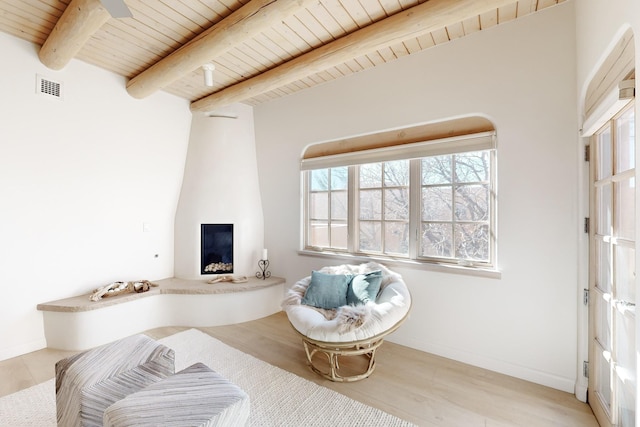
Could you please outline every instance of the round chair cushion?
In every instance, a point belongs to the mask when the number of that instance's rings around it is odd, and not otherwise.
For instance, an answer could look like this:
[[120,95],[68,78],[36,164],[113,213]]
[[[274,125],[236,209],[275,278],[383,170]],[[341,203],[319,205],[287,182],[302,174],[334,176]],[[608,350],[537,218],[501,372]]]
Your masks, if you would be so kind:
[[[348,343],[356,341],[368,340],[376,336],[385,334],[390,331],[406,317],[410,309],[411,303],[410,293],[405,283],[400,275],[375,262],[356,265],[346,265],[325,267],[317,271],[330,274],[342,274],[355,276],[376,271],[382,271],[382,279],[379,291],[375,300],[359,306],[348,306],[340,307],[334,312],[302,304],[302,299],[311,281],[311,276],[305,277],[291,287],[282,305],[293,328],[305,337],[313,340],[331,343]],[[345,325],[344,320],[351,315],[359,318],[358,326]]]

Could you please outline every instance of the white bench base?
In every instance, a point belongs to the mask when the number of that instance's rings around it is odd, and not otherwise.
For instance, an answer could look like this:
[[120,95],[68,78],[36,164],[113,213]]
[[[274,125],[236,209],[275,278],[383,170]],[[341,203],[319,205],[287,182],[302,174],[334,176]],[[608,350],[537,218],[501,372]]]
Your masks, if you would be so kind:
[[44,331],[48,347],[79,352],[154,328],[170,326],[201,327],[227,325],[259,319],[281,311],[281,303],[284,292],[284,279],[273,277],[266,280],[250,278],[248,283],[239,284],[221,283],[210,285],[206,281],[171,279],[158,281],[160,286],[145,293],[109,297],[97,302],[91,302],[88,295],[38,305],[38,309],[43,312]]

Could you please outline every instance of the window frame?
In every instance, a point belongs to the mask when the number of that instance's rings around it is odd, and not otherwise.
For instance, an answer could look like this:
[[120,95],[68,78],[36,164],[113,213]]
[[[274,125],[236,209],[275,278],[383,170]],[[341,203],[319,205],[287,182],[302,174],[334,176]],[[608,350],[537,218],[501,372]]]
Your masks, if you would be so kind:
[[[402,145],[301,160],[303,198],[302,196],[302,227],[301,251],[306,254],[360,258],[367,260],[395,261],[421,265],[435,265],[473,270],[497,271],[497,159],[496,134],[494,130],[455,137]],[[455,247],[452,258],[419,255],[421,242],[420,232],[423,221],[421,207],[422,188],[421,165],[422,158],[443,155],[457,154],[487,150],[489,156],[488,197],[488,261],[464,260],[455,256]],[[363,164],[383,162],[385,161],[408,160],[410,181],[409,186],[409,243],[408,254],[404,256],[359,250],[359,221],[358,202],[359,196],[358,167]],[[344,166],[348,167],[347,208],[347,249],[315,246],[310,244],[310,178],[312,170]],[[453,191],[455,191],[455,183],[451,183]],[[453,217],[451,224],[456,222]]]
[[[349,204],[350,185],[348,181],[345,189],[333,189],[331,174],[328,175],[327,194],[327,223],[329,235],[328,236],[329,245],[331,245],[332,237],[331,232],[334,221],[340,224],[345,223],[348,231],[350,228],[350,214],[351,210]],[[316,193],[323,192],[322,190],[313,190],[310,177],[313,171],[312,169],[303,175],[304,198],[305,202],[303,206],[303,215],[305,219],[302,225],[304,238],[303,242],[303,246],[307,247],[306,243],[310,240],[310,235],[312,231],[311,222],[321,220],[311,216],[311,212],[312,195]],[[342,219],[332,218],[332,202],[332,192],[347,192],[347,219]],[[341,249],[329,246],[327,248],[343,252],[346,252],[349,248]],[[347,170],[347,180],[351,179]],[[346,241],[349,242],[348,236]],[[316,248],[320,248],[318,245]]]
[[[473,183],[482,183],[486,182],[488,186],[488,202],[489,217],[486,222],[489,228],[488,233],[488,261],[470,260],[461,259],[454,256],[450,258],[431,256],[423,256],[417,255],[417,259],[427,262],[435,262],[449,264],[455,264],[470,267],[488,268],[493,270],[497,269],[497,230],[496,232],[497,205],[496,194],[497,196],[496,151],[495,147],[490,149],[470,151],[466,153],[486,151],[488,155],[489,168],[487,181],[474,181]],[[455,234],[455,225],[459,223],[469,224],[486,221],[460,220],[455,218],[454,212],[450,222],[453,228],[453,232],[454,238],[451,242],[456,243]],[[452,192],[452,202],[455,203],[455,198],[456,188],[462,186],[471,185],[470,181],[459,183],[451,182]],[[418,229],[425,222],[424,218],[420,215],[417,223]],[[421,181],[416,191],[420,193],[423,187]],[[451,154],[463,154],[466,152],[459,152]],[[419,202],[423,201],[420,194]],[[417,241],[416,250],[419,245]],[[418,210],[422,207],[419,204]],[[453,250],[455,253],[455,246]]]

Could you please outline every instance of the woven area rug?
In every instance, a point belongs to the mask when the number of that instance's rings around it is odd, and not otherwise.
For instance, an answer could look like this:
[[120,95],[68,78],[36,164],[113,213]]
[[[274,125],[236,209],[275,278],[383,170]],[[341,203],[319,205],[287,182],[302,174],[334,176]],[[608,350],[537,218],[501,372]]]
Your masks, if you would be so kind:
[[[385,412],[358,402],[332,390],[318,385],[233,348],[194,328],[159,340],[164,344],[175,350],[177,372],[197,362],[202,362],[240,387],[250,396],[251,404],[250,426],[414,426],[409,423]],[[56,426],[55,385],[53,379],[46,382],[10,395],[0,398],[0,426]]]

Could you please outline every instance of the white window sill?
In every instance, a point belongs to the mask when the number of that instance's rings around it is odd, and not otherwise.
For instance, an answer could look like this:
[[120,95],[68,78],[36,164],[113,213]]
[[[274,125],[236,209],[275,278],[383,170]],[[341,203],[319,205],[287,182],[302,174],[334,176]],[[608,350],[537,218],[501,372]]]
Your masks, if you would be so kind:
[[440,263],[422,262],[414,260],[401,259],[381,256],[362,256],[344,253],[323,251],[323,252],[308,250],[298,250],[299,255],[343,260],[349,263],[365,263],[371,261],[379,262],[386,265],[410,268],[437,272],[458,274],[497,279],[501,279],[501,272],[498,270],[487,268]]

